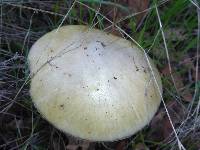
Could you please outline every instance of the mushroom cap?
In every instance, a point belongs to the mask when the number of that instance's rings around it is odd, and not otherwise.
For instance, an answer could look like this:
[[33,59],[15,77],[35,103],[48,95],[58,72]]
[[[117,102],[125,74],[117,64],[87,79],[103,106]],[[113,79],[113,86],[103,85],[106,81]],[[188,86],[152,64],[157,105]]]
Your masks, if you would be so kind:
[[[144,54],[140,49],[128,40],[112,35],[96,29],[92,29],[86,26],[76,25],[62,26],[58,31],[54,30],[41,37],[32,47],[28,56],[29,65],[32,76],[30,88],[30,94],[36,107],[43,117],[56,127],[66,133],[84,139],[95,141],[114,141],[128,137],[132,135],[149,123],[159,106],[161,99]],[[151,65],[160,90],[162,93],[162,86],[160,76],[152,61],[150,60]]]

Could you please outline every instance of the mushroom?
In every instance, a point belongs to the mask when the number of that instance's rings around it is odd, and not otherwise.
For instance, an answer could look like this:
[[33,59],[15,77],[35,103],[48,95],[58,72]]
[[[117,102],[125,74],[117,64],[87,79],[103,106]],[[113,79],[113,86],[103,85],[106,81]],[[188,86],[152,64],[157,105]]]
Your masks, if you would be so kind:
[[95,141],[114,141],[128,137],[134,134],[148,124],[158,109],[161,99],[159,90],[162,92],[162,86],[160,76],[157,69],[149,58],[153,72],[159,88],[156,85],[144,54],[140,49],[131,42],[125,39],[104,32],[97,29],[92,29],[86,26],[76,25],[62,26],[59,30],[54,30],[41,37],[32,47],[29,53],[28,58],[31,75],[32,75],[30,89],[30,94],[36,107],[42,116],[57,128],[66,133],[80,138]]

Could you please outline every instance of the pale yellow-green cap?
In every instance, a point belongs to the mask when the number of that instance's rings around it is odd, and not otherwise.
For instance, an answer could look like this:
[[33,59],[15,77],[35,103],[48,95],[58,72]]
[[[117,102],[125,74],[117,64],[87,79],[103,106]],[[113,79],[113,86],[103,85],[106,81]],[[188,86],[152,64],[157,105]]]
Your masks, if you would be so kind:
[[152,69],[153,67],[154,76],[157,81],[159,88],[156,85],[143,52],[131,42],[127,40],[104,32],[96,29],[90,29],[89,27],[76,25],[62,26],[59,30],[54,30],[41,37],[32,47],[29,53],[28,58],[30,70],[32,76],[30,88],[30,93],[35,106],[44,118],[57,128],[68,134],[84,139],[95,141],[113,141],[129,137],[141,129],[149,123],[159,106],[161,98],[158,89],[162,92],[162,86],[160,76],[157,70],[150,59]]

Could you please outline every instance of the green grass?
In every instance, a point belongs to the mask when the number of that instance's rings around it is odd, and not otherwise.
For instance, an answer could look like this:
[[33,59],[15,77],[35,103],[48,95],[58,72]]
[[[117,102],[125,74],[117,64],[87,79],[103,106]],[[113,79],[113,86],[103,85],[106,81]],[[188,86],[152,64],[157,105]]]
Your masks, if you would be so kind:
[[[0,31],[3,35],[1,41],[0,58],[0,67],[3,71],[0,74],[0,127],[0,149],[10,149],[14,147],[17,149],[32,149],[36,150],[51,149],[63,149],[68,144],[71,137],[62,133],[53,127],[46,121],[42,118],[34,107],[28,92],[29,88],[29,83],[25,84],[14,102],[12,101],[15,96],[23,84],[29,73],[27,62],[27,55],[32,44],[40,37],[47,32],[58,27],[73,1],[56,1],[58,2],[34,3],[35,2],[22,3],[23,6],[27,6],[31,8],[41,8],[34,14],[34,10],[25,8],[17,3],[13,3],[18,6],[6,4],[1,6],[3,10],[2,19],[2,30]],[[155,1],[151,2],[149,10],[145,20],[142,23],[141,27],[137,29],[135,18],[131,17],[117,24],[123,29],[145,49],[158,67],[160,72],[168,65],[168,62],[160,29],[158,18],[155,7],[157,5],[164,31],[169,54],[174,76],[182,77],[183,88],[194,94],[195,86],[195,78],[189,79],[188,73],[194,73],[195,59],[191,59],[196,56],[198,20],[196,7],[187,0],[171,0],[161,5],[161,1]],[[92,10],[79,3],[76,4],[63,24],[83,24],[91,26],[98,22],[96,27],[102,30],[111,25],[103,16],[110,18],[106,9],[115,7],[124,12],[127,12],[127,6],[123,6],[113,1],[87,0],[82,0],[81,2],[98,11],[101,1],[102,5],[100,11],[102,15],[98,15]],[[151,125],[131,137],[127,139],[128,145],[125,149],[134,149],[137,145],[141,143],[152,149],[170,149],[172,146],[177,148],[177,144],[174,146],[175,139],[170,142],[163,139],[157,140],[152,134],[152,130]],[[170,75],[162,75],[164,91],[164,99],[166,103],[175,101],[175,96],[186,110],[190,103],[184,101],[184,98],[176,92],[175,88]],[[198,145],[200,141],[195,135],[199,136],[199,126],[195,133],[186,133],[186,129],[190,130],[195,120],[192,118],[186,125],[181,133],[179,133],[179,137],[185,148],[193,150],[198,149]],[[30,31],[23,47],[23,45],[26,34],[30,26],[30,19],[32,19]],[[96,143],[96,149],[107,149],[101,144]],[[192,108],[196,108],[199,95],[197,95]],[[17,51],[18,54],[16,58],[4,64],[1,63],[13,58]],[[189,63],[181,64],[186,58],[193,60]],[[7,104],[12,104],[10,109],[6,110]],[[196,86],[200,92],[200,83],[198,82]],[[164,129],[158,128],[158,132],[162,133]],[[181,122],[174,125],[177,129]],[[164,108],[162,103],[159,113]],[[46,10],[52,12],[52,14],[44,11]],[[112,146],[113,142],[107,145]],[[182,31],[180,34],[178,30]]]

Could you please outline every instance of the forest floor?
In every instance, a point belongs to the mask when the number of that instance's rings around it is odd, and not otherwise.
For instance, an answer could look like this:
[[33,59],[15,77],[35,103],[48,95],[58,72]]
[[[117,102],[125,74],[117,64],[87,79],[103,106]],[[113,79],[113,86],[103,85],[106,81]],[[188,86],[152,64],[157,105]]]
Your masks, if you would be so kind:
[[[145,0],[115,0],[111,1],[105,0],[75,0],[45,1],[31,0],[26,2],[21,0],[0,1],[0,105],[0,149],[4,150],[25,149],[41,150],[52,149],[58,150],[67,149],[73,150],[78,149],[105,150],[109,149],[126,150],[155,150],[182,149],[195,150],[200,149],[200,76],[199,70],[200,46],[200,2],[197,0],[158,0],[151,1]],[[58,130],[41,117],[41,116],[32,103],[29,93],[29,71],[27,63],[27,56],[31,47],[36,40],[46,33],[62,25],[67,25],[69,24],[82,24],[94,27],[125,38],[131,41],[130,37],[145,50],[157,66],[161,74],[163,86],[163,100],[161,106],[149,125],[133,136],[123,140],[115,142],[91,142],[78,139],[67,135]]]

